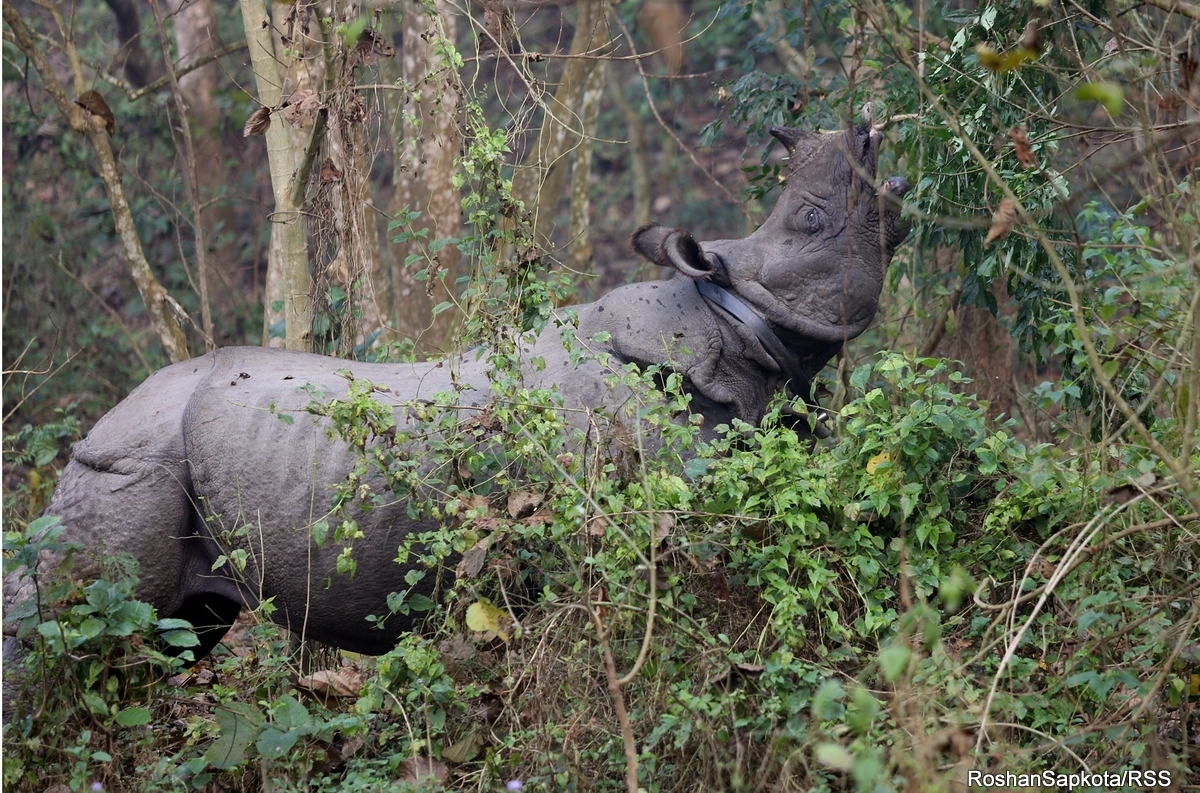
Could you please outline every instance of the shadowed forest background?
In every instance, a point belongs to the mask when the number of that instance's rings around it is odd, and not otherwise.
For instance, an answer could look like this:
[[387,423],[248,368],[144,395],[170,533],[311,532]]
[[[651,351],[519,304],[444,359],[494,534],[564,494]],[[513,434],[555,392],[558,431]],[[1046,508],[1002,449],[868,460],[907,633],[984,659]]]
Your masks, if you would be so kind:
[[[1173,789],[1200,789],[1199,479],[1200,255],[1196,242],[1200,148],[1200,5],[1182,0],[953,2],[632,0],[354,3],[60,2],[5,3],[3,53],[3,465],[6,566],[45,548],[43,511],[72,444],[154,370],[220,346],[264,344],[374,362],[430,359],[544,328],[552,309],[589,301],[621,284],[667,276],[631,252],[629,233],[652,219],[708,239],[745,237],[768,215],[787,167],[769,126],[835,129],[870,120],[884,137],[879,176],[906,176],[905,212],[915,229],[890,265],[876,324],[838,353],[819,385],[834,437],[811,446],[773,417],[708,446],[691,436],[637,464],[561,454],[567,432],[497,375],[495,427],[440,425],[438,496],[419,507],[441,522],[430,563],[481,547],[488,556],[439,603],[394,602],[430,614],[426,629],[379,659],[299,653],[272,623],[253,614],[214,656],[196,665],[162,654],[161,641],[185,648],[187,629],[130,600],[136,571],[114,561],[112,580],[47,584],[40,603],[5,616],[35,647],[24,664],[39,701],[20,704],[4,735],[4,786],[16,790],[415,790],[722,790],[962,790],[969,769],[1018,773],[1171,770]],[[494,587],[526,587],[534,603],[513,622]],[[482,460],[473,445],[484,430],[521,455]],[[336,419],[345,431],[372,420],[368,393],[358,415]]]

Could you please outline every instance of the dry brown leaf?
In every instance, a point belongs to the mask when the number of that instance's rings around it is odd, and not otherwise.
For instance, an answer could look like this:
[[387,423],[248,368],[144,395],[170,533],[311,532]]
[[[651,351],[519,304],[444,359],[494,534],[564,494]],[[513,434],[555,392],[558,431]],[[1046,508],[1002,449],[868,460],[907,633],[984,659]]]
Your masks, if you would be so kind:
[[1021,125],[1015,125],[1010,130],[1009,135],[1014,144],[1019,163],[1025,168],[1030,168],[1036,166],[1036,161],[1033,154],[1031,144],[1028,139],[1025,128]]
[[487,553],[490,537],[484,537],[471,548],[465,552],[456,569],[457,578],[464,578],[468,579],[477,577],[482,569],[487,557]]
[[1197,67],[1200,62],[1185,51],[1178,56],[1178,60],[1180,72],[1180,87],[1184,93],[1188,93],[1191,88],[1193,79],[1197,70]]
[[107,103],[99,93],[93,90],[88,90],[73,101],[92,115],[103,120],[104,126],[109,136],[113,135],[115,131],[115,118]]
[[343,175],[333,162],[332,159],[327,157],[321,164],[320,173],[320,180],[323,182],[329,182],[340,181]]
[[440,785],[445,785],[449,779],[449,768],[444,762],[424,756],[416,756],[407,760],[400,766],[399,781],[404,782],[416,782],[427,777],[434,777]]
[[507,49],[507,43],[513,32],[513,14],[500,3],[489,4],[485,7],[484,18],[484,27],[489,35],[480,37],[480,53],[484,54]]
[[985,240],[985,247],[989,246],[994,242],[1001,239],[1011,232],[1016,218],[1016,206],[1014,201],[1005,196],[1001,201],[1000,205],[993,217],[992,222]]
[[447,657],[456,661],[469,661],[475,654],[475,649],[474,645],[466,635],[460,633],[455,635],[441,644],[439,648],[440,652]]
[[477,730],[473,730],[452,745],[442,750],[442,758],[449,762],[457,764],[468,762],[476,756],[484,743],[484,739]]
[[366,679],[364,674],[352,666],[348,666],[333,670],[321,670],[310,675],[304,676],[297,680],[297,686],[323,696],[342,697],[358,697]]
[[1041,52],[1040,26],[1036,20],[1031,20],[1027,25],[1024,31],[1021,42],[1021,47],[1032,52],[1037,53]]
[[1106,43],[1103,51],[1106,56],[1115,53],[1119,48],[1119,44],[1117,38],[1113,37]]
[[663,512],[658,515],[657,526],[655,532],[655,539],[660,542],[670,535],[675,525],[675,519],[673,514],[669,512]]
[[589,520],[588,525],[588,532],[591,536],[602,537],[605,535],[608,524],[607,518],[601,516],[597,516]]
[[293,126],[299,125],[304,116],[313,116],[320,106],[319,98],[313,90],[303,89],[293,93],[283,107],[282,113],[286,121]]
[[730,596],[730,592],[723,562],[717,562],[707,576],[708,587],[718,601],[727,601]]
[[514,491],[508,495],[507,507],[510,518],[519,519],[532,515],[544,500],[544,496],[526,491]]
[[553,517],[549,511],[544,508],[539,508],[536,512],[528,517],[523,519],[522,523],[529,526],[542,525],[547,525],[553,522]]
[[247,119],[243,132],[243,136],[247,137],[259,135],[264,135],[270,125],[270,120],[271,109],[265,106],[258,109]]

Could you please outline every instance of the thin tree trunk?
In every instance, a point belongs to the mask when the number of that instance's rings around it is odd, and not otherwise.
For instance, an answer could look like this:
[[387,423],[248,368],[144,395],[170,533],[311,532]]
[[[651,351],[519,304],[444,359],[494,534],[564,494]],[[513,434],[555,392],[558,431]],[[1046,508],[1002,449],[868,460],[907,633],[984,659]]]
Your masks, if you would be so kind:
[[[3,18],[10,27],[17,45],[30,60],[61,113],[74,129],[87,137],[96,155],[125,257],[154,329],[171,362],[179,362],[189,357],[185,335],[173,313],[177,305],[158,281],[146,260],[127,199],[124,194],[120,171],[115,160],[104,121],[68,99],[52,68],[34,42],[33,34],[10,2],[3,5]],[[76,92],[81,96],[87,89],[73,39],[58,12],[54,11],[54,15],[63,33],[66,54],[71,61],[76,83]]]
[[593,146],[605,80],[606,64],[602,61],[588,74],[581,99],[579,116],[582,121],[584,136],[574,153],[571,191],[570,240],[568,248],[568,264],[576,272],[588,272],[592,270],[593,250],[590,240],[590,195]]
[[[553,98],[546,102],[545,115],[537,143],[513,178],[513,192],[535,215],[536,242],[549,248],[559,203],[563,195],[566,178],[566,154],[580,143],[579,103],[590,74],[600,62],[593,58],[572,58],[567,60],[559,86]],[[571,55],[598,54],[598,49],[608,40],[604,0],[581,0],[575,4],[578,16],[570,51]]]
[[[434,265],[424,260],[430,241],[458,237],[461,232],[461,197],[453,182],[455,157],[462,146],[456,117],[460,93],[457,72],[438,56],[431,41],[442,36],[453,41],[456,25],[452,7],[444,0],[437,1],[437,15],[427,13],[418,1],[409,2],[403,21],[400,66],[402,82],[415,93],[417,101],[398,105],[391,127],[394,156],[394,178],[393,216],[407,210],[422,213],[414,223],[416,229],[429,228],[428,239],[399,244],[392,249],[392,300],[398,333],[415,340],[423,354],[446,352],[458,313],[446,310],[434,317],[433,308],[440,303],[457,303],[456,281],[462,274],[462,262],[457,247],[449,244],[432,254]],[[430,279],[418,282],[414,274],[428,264]],[[407,268],[404,261],[415,254],[424,262]]]
[[[312,280],[309,272],[307,230],[307,222],[301,210],[307,179],[295,178],[297,164],[288,123],[281,117],[274,116],[265,136],[275,204],[272,221],[278,228],[281,257],[279,281],[285,307],[286,337],[285,345],[288,349],[312,351]],[[264,107],[279,108],[282,97],[280,75],[275,59],[269,18],[262,0],[239,0],[260,102]]]
[[638,227],[650,222],[651,212],[650,179],[650,162],[648,154],[645,126],[641,117],[625,96],[624,87],[619,76],[620,71],[614,63],[608,71],[612,95],[626,123],[629,145],[630,167],[633,198],[633,226]]

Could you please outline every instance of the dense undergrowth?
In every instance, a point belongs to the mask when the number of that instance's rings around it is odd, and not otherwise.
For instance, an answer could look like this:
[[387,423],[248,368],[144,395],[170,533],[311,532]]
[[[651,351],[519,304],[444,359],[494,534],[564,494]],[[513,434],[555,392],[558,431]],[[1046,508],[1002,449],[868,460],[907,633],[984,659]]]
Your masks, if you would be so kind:
[[[352,682],[337,699],[311,677],[301,679],[284,638],[264,620],[250,641],[181,675],[188,663],[161,654],[165,644],[185,647],[192,636],[129,597],[134,571],[116,567],[110,581],[43,588],[41,612],[22,612],[37,646],[25,662],[28,690],[44,695],[19,700],[5,740],[5,789],[44,790],[49,780],[76,789],[138,789],[405,790],[419,771],[432,771],[451,789],[500,790],[515,779],[527,790],[618,790],[628,764],[622,727],[634,738],[640,785],[648,790],[945,790],[963,782],[968,768],[1017,772],[1166,769],[1183,778],[1195,732],[1197,560],[1185,508],[1131,447],[1115,472],[1092,455],[1024,445],[1005,427],[991,428],[960,377],[942,361],[886,355],[852,373],[855,398],[842,410],[834,440],[815,445],[780,424],[778,408],[761,428],[737,426],[713,443],[700,443],[696,424],[669,421],[686,403],[681,394],[641,408],[647,441],[625,438],[617,455],[581,445],[579,431],[551,409],[553,393],[524,392],[500,376],[491,408],[465,422],[457,411],[430,409],[421,437],[437,437],[431,465],[410,466],[403,432],[394,444],[363,443],[363,477],[395,495],[425,494],[422,509],[443,525],[403,550],[458,569],[458,580],[442,603],[393,598],[396,610],[429,610],[424,628],[378,659],[332,662],[325,674]],[[348,437],[385,437],[393,413],[361,379],[346,400],[312,407],[332,417]],[[29,542],[7,535],[17,564],[53,538]],[[30,535],[54,520],[30,523]]]

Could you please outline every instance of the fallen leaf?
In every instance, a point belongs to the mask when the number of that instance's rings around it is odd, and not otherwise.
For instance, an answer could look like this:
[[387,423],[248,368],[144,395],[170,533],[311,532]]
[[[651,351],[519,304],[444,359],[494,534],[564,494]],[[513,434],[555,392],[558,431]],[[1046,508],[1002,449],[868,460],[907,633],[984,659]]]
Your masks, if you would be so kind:
[[445,785],[449,779],[449,768],[444,762],[424,756],[416,756],[405,761],[401,766],[399,772],[399,782],[416,782],[428,777],[434,777],[440,785]]
[[267,107],[261,107],[249,116],[246,122],[243,132],[243,137],[247,137],[260,135],[264,135],[270,125],[270,116],[271,110]]
[[511,518],[518,519],[532,515],[544,500],[544,496],[524,491],[515,491],[509,494],[507,501],[507,509]]
[[1020,125],[1016,125],[1011,128],[1009,135],[1014,144],[1018,161],[1025,168],[1030,168],[1036,166],[1036,161],[1033,154],[1031,145],[1027,137],[1026,129]]
[[477,731],[473,730],[451,746],[444,748],[441,754],[443,759],[449,762],[457,764],[468,762],[476,756],[484,742],[483,738]]
[[342,697],[357,697],[365,682],[365,675],[352,666],[348,666],[333,670],[321,670],[310,675],[304,676],[297,680],[297,686],[323,696]]
[[993,217],[984,245],[988,247],[994,242],[1001,239],[1011,232],[1016,218],[1016,206],[1014,201],[1005,196],[1001,201],[1000,205]]
[[504,641],[509,641],[509,629],[513,622],[513,618],[505,611],[493,605],[486,599],[481,599],[468,607],[466,615],[466,624],[469,629],[476,632],[493,633]]
[[546,508],[542,507],[528,517],[521,520],[521,523],[528,526],[547,525],[553,523],[553,516]]
[[88,90],[73,101],[90,114],[103,120],[105,129],[110,137],[115,133],[115,118],[107,103],[99,93],[93,90]]
[[465,552],[456,569],[457,578],[464,578],[468,579],[477,577],[482,569],[487,557],[487,553],[490,537],[484,537],[471,548]]
[[1105,43],[1103,51],[1105,56],[1109,56],[1116,52],[1119,48],[1119,43],[1115,36]]
[[660,542],[670,535],[675,525],[675,519],[672,513],[668,512],[660,512],[658,518],[655,533],[655,539]]
[[475,648],[472,642],[463,634],[457,634],[441,644],[439,649],[442,654],[456,661],[469,661],[475,654]]
[[607,518],[601,516],[597,516],[590,519],[588,523],[588,532],[590,536],[604,537],[608,524]]
[[720,560],[716,560],[712,568],[707,574],[707,582],[710,590],[718,601],[727,601],[730,596],[730,591],[724,565]]
[[744,663],[737,663],[736,666],[738,670],[748,675],[760,675],[765,669],[764,665]]

